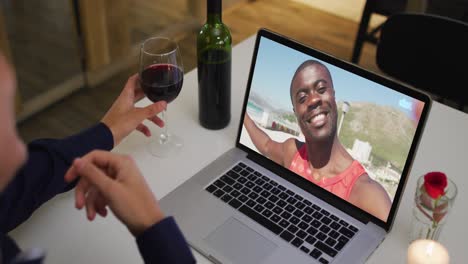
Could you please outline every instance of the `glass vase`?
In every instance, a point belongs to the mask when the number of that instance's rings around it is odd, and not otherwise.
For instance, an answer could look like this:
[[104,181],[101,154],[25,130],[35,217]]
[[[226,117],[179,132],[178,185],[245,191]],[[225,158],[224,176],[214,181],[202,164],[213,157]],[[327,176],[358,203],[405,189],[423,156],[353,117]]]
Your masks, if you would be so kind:
[[412,223],[410,235],[410,242],[411,242],[417,239],[428,239],[437,241],[443,228],[447,221],[448,216],[453,206],[457,193],[457,188],[455,183],[447,177],[447,186],[443,195],[436,199],[429,196],[424,187],[424,174],[418,178],[417,187],[415,192],[414,201]]

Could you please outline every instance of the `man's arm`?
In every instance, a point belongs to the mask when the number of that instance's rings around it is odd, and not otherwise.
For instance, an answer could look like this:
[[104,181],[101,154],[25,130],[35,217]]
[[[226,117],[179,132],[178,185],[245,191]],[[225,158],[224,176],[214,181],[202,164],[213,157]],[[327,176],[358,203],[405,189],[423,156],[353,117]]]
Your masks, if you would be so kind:
[[286,154],[288,145],[294,145],[295,140],[291,138],[281,143],[273,140],[263,131],[259,128],[246,112],[244,119],[244,125],[252,141],[257,149],[264,155],[276,162],[284,166],[288,166],[290,164],[285,164]]
[[139,250],[145,263],[178,263],[182,264],[189,263],[196,263],[195,259],[182,233],[178,227],[173,217],[166,217],[166,218],[155,224],[146,230],[140,235],[136,239]]
[[96,214],[106,217],[108,207],[114,214],[128,229],[136,238],[140,252],[146,263],[195,263],[195,260],[185,239],[172,217],[165,217],[157,200],[143,176],[137,167],[135,162],[131,157],[103,151],[94,151],[76,160],[67,172],[65,178],[69,183],[79,178],[79,182],[75,190],[75,204],[78,209],[86,208],[87,217],[91,221],[95,220]]
[[82,156],[92,150],[97,149],[110,150],[113,146],[113,139],[112,134],[108,127],[102,123],[100,123],[76,135],[59,140],[53,139],[43,139],[34,141],[28,144],[28,159],[24,166],[18,171],[16,176],[0,196],[0,228],[3,233],[8,232],[29,218],[29,217],[38,207],[58,194],[69,190],[75,186],[75,182],[70,183],[66,183],[63,177],[65,173],[75,158]]
[[350,202],[380,219],[383,221],[387,221],[388,215],[391,208],[391,201],[387,193],[383,187],[377,182],[373,180],[368,176],[364,177],[360,177],[354,186],[350,196]]
[[57,194],[67,191],[75,186],[74,182],[68,184],[63,180],[63,176],[74,159],[82,156],[93,150],[110,150],[135,129],[147,136],[151,135],[149,128],[143,124],[143,120],[147,119],[162,128],[164,122],[156,116],[166,107],[166,102],[161,101],[144,107],[135,107],[135,102],[143,98],[144,94],[138,83],[138,74],[134,74],[128,80],[122,91],[105,115],[99,124],[74,136],[59,140],[53,139],[46,139],[34,141],[28,145],[29,158],[24,166],[18,171],[16,176],[0,196],[0,231],[8,232],[27,219],[37,208]]

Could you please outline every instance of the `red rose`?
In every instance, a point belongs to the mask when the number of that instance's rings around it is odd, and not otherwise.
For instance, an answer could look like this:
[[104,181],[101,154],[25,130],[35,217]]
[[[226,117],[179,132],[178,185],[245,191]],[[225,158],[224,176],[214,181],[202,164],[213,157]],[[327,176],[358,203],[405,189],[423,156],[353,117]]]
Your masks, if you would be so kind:
[[445,174],[441,172],[429,172],[431,173],[427,173],[424,177],[424,187],[428,195],[434,199],[436,199],[445,194],[445,189],[447,186],[447,178]]

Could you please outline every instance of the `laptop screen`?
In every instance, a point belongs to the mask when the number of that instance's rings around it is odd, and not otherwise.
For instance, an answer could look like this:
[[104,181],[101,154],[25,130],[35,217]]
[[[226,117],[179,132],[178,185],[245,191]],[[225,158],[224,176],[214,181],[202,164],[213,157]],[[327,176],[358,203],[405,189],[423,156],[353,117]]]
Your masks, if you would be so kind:
[[352,72],[311,55],[315,53],[320,57],[330,61],[329,56],[316,51],[309,52],[309,47],[300,51],[261,35],[259,40],[250,80],[244,118],[239,139],[239,143],[295,173],[297,177],[301,177],[365,211],[386,223],[407,163],[416,134],[424,102],[396,90]]

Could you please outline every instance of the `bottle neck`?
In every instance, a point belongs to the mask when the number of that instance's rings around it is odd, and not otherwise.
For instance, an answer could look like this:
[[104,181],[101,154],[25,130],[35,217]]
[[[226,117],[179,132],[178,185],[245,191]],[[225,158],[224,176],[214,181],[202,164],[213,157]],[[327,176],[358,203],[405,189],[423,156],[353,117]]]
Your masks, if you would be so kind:
[[222,0],[207,0],[207,23],[212,24],[222,23]]

